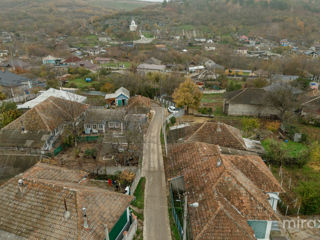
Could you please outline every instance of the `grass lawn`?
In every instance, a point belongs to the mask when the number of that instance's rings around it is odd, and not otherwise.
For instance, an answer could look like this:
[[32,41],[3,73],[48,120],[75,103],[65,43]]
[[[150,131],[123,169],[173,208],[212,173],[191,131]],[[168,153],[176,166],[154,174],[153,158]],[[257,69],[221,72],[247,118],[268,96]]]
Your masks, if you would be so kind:
[[[301,143],[297,143],[292,141],[287,142],[289,143],[283,142],[282,143],[282,148],[288,153],[291,158],[295,158],[301,155],[299,154],[301,153],[308,150],[308,148],[305,144]],[[263,141],[262,140],[262,144],[264,148],[268,151],[270,143],[271,143],[271,139],[267,139]]]
[[146,180],[145,177],[142,177],[139,182],[137,187],[134,193],[134,195],[136,198],[132,203],[132,205],[140,209],[144,209],[144,193]]
[[73,80],[69,80],[68,85],[67,83],[67,87],[71,87],[74,84],[77,88],[81,89],[86,88],[91,88],[93,83],[95,82],[86,82],[85,79],[79,78]]
[[307,136],[308,141],[312,142],[316,141],[320,142],[320,128],[310,125],[301,124],[297,124],[296,126],[301,132],[302,133],[306,134]]
[[219,103],[223,102],[224,97],[223,94],[203,94],[201,101],[201,103]]

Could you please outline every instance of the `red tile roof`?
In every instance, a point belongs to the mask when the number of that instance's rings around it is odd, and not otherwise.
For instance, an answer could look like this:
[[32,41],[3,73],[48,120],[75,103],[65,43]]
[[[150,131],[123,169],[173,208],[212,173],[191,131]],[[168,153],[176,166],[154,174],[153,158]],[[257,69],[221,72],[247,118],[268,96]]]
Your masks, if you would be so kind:
[[[188,207],[191,224],[194,239],[254,239],[249,226],[246,222],[248,220],[273,220],[278,219],[268,201],[268,196],[250,179],[255,173],[249,174],[243,169],[238,169],[233,163],[229,157],[220,153],[218,146],[199,142],[189,142],[187,143],[172,145],[169,152],[168,167],[168,173],[169,177],[183,176],[185,188],[189,203],[198,202],[200,207],[196,208]],[[274,181],[274,176],[266,174],[261,177],[266,181]],[[255,174],[261,174],[259,169]],[[251,158],[251,156],[246,156],[243,158]],[[245,162],[251,160],[241,159]],[[218,167],[218,162],[222,163]],[[267,167],[265,171],[269,171]]]
[[[16,176],[0,187],[0,230],[7,232],[29,239],[56,239],[60,240],[71,239],[105,239],[104,227],[105,223],[110,231],[133,199],[131,196],[104,190],[83,184],[75,183],[83,177],[83,173],[56,167],[49,167],[46,169],[45,164],[39,164],[25,174]],[[89,227],[84,229],[84,220],[82,208],[86,208],[87,219]],[[18,179],[23,179],[23,186],[19,188]],[[70,217],[66,217],[66,210],[70,213]],[[70,180],[66,179],[68,172],[70,175]]]
[[192,142],[196,142],[196,141],[208,143],[218,145],[223,147],[227,147],[242,150],[247,150],[246,146],[241,134],[240,130],[237,129],[229,125],[223,123],[217,122],[205,122],[185,141]]
[[284,192],[283,188],[280,185],[269,169],[264,162],[259,156],[255,155],[246,156],[228,155],[223,155],[223,159],[229,161],[238,169],[260,189],[265,192],[271,193],[272,192]]

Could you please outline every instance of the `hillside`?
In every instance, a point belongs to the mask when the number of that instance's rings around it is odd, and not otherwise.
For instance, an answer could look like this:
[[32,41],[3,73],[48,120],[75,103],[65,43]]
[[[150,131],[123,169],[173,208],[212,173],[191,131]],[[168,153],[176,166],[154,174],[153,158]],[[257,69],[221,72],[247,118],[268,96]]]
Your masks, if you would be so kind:
[[224,0],[185,0],[182,2],[171,2],[166,4],[138,9],[128,13],[106,17],[98,24],[98,28],[108,31],[108,25],[111,19],[128,19],[133,18],[138,19],[138,23],[149,26],[152,30],[158,29],[172,32],[172,34],[181,34],[183,30],[188,31],[196,30],[205,37],[214,37],[219,36],[226,42],[230,42],[229,38],[230,34],[246,34],[256,36],[260,36],[274,40],[278,40],[286,38],[304,43],[309,43],[320,38],[320,0],[312,0],[308,1],[296,0]]
[[0,29],[7,31],[16,31],[27,32],[42,31],[46,33],[70,33],[83,30],[86,26],[88,22],[92,21],[95,17],[103,16],[118,12],[120,10],[130,10],[149,5],[151,3],[142,2],[135,0],[87,0],[56,0],[52,1],[48,0],[0,0]]

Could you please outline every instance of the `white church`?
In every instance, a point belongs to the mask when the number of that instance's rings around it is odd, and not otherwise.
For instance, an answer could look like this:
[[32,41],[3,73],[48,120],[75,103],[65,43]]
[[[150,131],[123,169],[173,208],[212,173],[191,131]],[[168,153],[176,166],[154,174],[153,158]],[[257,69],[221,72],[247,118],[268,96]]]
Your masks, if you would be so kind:
[[136,31],[138,26],[136,24],[134,20],[132,20],[130,26],[129,27],[131,32],[132,32]]

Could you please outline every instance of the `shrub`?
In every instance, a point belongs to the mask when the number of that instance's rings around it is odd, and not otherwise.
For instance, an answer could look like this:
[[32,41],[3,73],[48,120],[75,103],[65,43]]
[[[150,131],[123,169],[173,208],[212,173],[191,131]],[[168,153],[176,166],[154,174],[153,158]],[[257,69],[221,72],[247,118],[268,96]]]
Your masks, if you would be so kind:
[[301,208],[300,212],[307,215],[310,214],[314,215],[319,214],[320,214],[320,186],[318,182],[301,182],[297,188],[296,187],[296,192],[300,195],[301,199]]
[[170,122],[172,126],[173,125],[176,123],[176,118],[174,116],[170,118]]
[[242,118],[241,120],[242,130],[247,133],[259,128],[260,128],[260,120],[256,118]]
[[93,149],[89,149],[85,150],[84,156],[88,158],[90,158],[90,157],[94,159],[95,159],[97,155],[97,151],[94,147]]
[[227,89],[226,89],[229,93],[229,91],[233,91],[238,90],[242,88],[242,85],[240,83],[236,83],[232,81],[231,80],[228,84]]
[[275,132],[277,132],[279,130],[280,126],[280,122],[276,121],[270,121],[272,122],[268,122],[265,124],[265,128],[270,131]]
[[281,142],[281,141],[270,139],[268,139],[262,142],[265,149],[265,153],[266,152],[264,157],[270,162],[277,165],[295,166],[302,167],[308,162],[310,153],[309,154],[309,149],[304,145],[302,144],[289,141],[288,143]]

